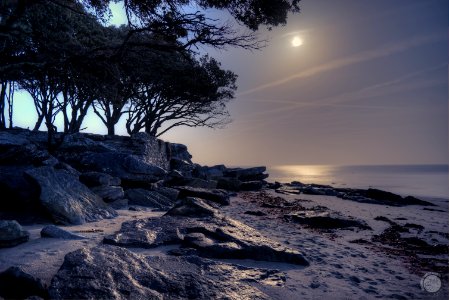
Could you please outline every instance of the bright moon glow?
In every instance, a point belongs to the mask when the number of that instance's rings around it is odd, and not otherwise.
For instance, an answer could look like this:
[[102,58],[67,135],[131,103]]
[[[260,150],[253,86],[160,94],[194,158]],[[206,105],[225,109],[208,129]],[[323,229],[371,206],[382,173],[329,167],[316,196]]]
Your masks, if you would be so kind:
[[292,46],[294,47],[298,47],[302,45],[303,44],[303,40],[299,37],[294,37],[291,42]]

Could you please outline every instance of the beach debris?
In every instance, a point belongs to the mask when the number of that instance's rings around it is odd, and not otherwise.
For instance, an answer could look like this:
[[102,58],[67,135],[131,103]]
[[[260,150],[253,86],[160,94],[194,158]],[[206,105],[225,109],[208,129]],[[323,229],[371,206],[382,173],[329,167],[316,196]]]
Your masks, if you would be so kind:
[[80,233],[97,233],[104,232],[104,230],[102,229],[88,229],[84,230],[77,230],[73,232]]

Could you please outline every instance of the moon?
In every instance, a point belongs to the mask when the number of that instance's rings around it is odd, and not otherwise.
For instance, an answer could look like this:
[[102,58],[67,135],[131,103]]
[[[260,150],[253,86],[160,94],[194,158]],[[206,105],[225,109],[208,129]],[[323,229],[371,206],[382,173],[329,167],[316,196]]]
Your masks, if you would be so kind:
[[303,41],[300,37],[296,36],[292,39],[291,43],[293,47],[301,47],[299,46],[303,45]]

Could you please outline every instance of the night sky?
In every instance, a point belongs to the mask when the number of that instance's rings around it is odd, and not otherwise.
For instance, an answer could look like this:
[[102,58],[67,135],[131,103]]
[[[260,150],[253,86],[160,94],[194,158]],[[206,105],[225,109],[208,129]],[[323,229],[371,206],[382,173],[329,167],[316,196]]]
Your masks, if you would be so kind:
[[[448,163],[448,0],[376,0],[301,0],[302,13],[290,16],[287,26],[259,32],[261,38],[269,38],[269,45],[261,51],[252,52],[239,49],[229,49],[225,51],[202,50],[221,61],[223,68],[232,70],[239,76],[236,97],[229,106],[233,122],[224,129],[178,128],[161,137],[165,140],[187,144],[194,161],[203,164],[251,165],[308,164],[411,164]],[[105,128],[92,117],[85,124],[91,132],[106,133]],[[16,125],[26,126],[27,114],[17,112]],[[292,41],[296,36],[303,44],[293,48]],[[126,133],[119,124],[116,130],[122,134]],[[112,22],[120,22],[120,17],[115,11],[116,17]]]

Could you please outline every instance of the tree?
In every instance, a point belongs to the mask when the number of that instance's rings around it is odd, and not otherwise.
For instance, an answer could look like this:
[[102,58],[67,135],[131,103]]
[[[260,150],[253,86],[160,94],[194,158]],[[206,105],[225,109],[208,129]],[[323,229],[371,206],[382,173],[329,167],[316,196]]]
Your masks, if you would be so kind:
[[[229,116],[225,104],[234,96],[236,75],[231,72],[222,70],[219,63],[210,57],[200,58],[196,50],[201,45],[223,48],[233,46],[249,49],[259,49],[264,42],[257,39],[255,32],[260,26],[270,27],[285,24],[288,12],[299,12],[299,0],[124,0],[129,25],[120,28],[104,27],[102,23],[108,14],[108,6],[113,0],[5,0],[0,3],[0,128],[5,126],[5,101],[12,101],[14,86],[25,89],[33,96],[38,116],[35,129],[39,129],[44,120],[47,127],[50,146],[55,129],[53,122],[56,115],[62,113],[64,120],[64,132],[79,132],[88,110],[92,107],[108,129],[109,134],[115,134],[115,125],[124,114],[128,114],[127,131],[132,133],[142,130],[157,136],[177,126],[219,126],[227,122]],[[248,31],[241,31],[230,23],[207,17],[208,8],[229,13],[240,26],[246,27]]]
[[0,83],[0,129],[5,129],[7,126],[5,111],[8,106],[8,118],[9,128],[13,128],[13,118],[12,120],[13,112],[14,93],[15,89],[15,81],[2,80]]
[[[79,131],[80,123],[91,103],[82,98],[80,86],[85,82],[84,78],[90,75],[85,66],[88,52],[94,47],[101,45],[102,38],[101,34],[103,27],[92,16],[75,13],[63,7],[51,3],[47,5],[34,5],[32,10],[25,11],[20,24],[24,38],[27,42],[19,51],[21,56],[31,61],[39,61],[43,64],[34,65],[23,71],[18,80],[19,86],[27,91],[32,96],[38,117],[33,130],[38,130],[43,122],[47,128],[49,147],[53,142],[53,136],[57,129],[53,124],[57,113],[63,112],[65,123],[64,130],[74,132]],[[68,118],[67,109],[70,104],[72,111],[72,121]],[[78,114],[80,110],[82,113],[80,118]]]
[[158,79],[150,83],[146,82],[140,85],[138,91],[132,101],[128,113],[128,118],[126,124],[127,130],[129,134],[135,133],[143,129],[150,135],[159,136],[175,127],[180,126],[199,127],[197,126],[216,127],[226,124],[229,120],[229,115],[226,109],[226,103],[234,96],[236,75],[229,71],[222,70],[219,63],[214,59],[206,56],[197,61],[192,57],[178,55],[169,59],[165,55],[159,58],[166,66],[158,65],[159,73]]
[[[146,31],[164,38],[150,42],[146,41],[146,46],[158,49],[182,49],[191,49],[200,45],[206,45],[221,48],[228,46],[235,46],[250,49],[259,49],[262,45],[254,33],[261,25],[269,28],[285,24],[289,12],[299,12],[299,0],[163,0],[149,1],[145,0],[125,0],[124,3],[130,29],[121,47],[116,48],[118,54],[122,53],[122,46],[131,41],[133,35]],[[0,3],[0,35],[9,35],[15,30],[17,22],[26,11],[39,4],[49,4],[58,5],[79,14],[84,14],[88,11],[94,11],[99,19],[104,19],[109,10],[108,5],[117,0],[39,0],[35,1],[23,0],[5,0]],[[237,29],[229,22],[220,22],[219,20],[207,17],[206,12],[209,8],[227,12],[232,16],[236,22],[250,30],[250,32],[243,32]],[[28,62],[19,60],[19,64]],[[199,11],[192,11],[195,7]],[[162,40],[170,43],[161,43]],[[191,7],[187,11],[185,7]],[[176,40],[180,43],[172,43]]]

